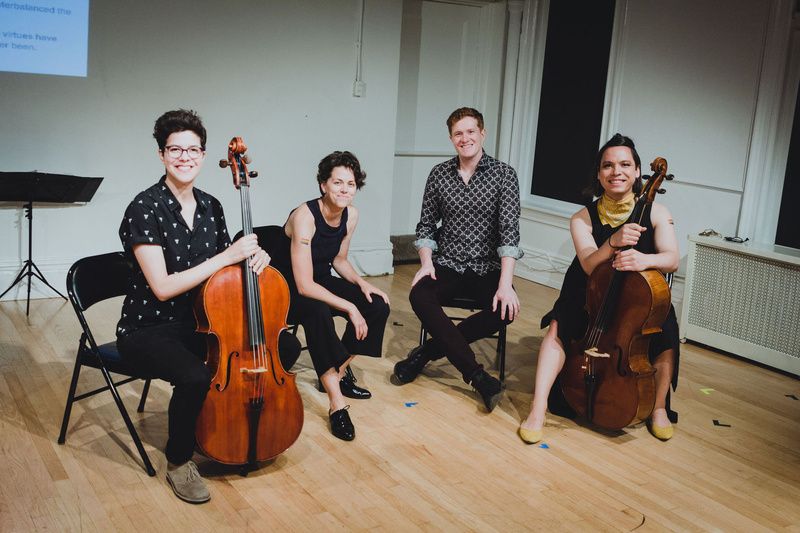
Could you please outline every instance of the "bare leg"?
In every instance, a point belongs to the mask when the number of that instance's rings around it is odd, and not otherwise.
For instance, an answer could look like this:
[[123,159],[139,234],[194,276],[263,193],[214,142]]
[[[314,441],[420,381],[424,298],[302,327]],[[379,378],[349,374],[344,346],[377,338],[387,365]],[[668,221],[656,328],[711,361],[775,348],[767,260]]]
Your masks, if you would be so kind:
[[534,393],[531,410],[527,418],[520,426],[526,429],[539,430],[544,426],[548,396],[558,374],[563,367],[565,360],[565,352],[561,341],[557,335],[557,320],[552,320],[540,347],[537,364]]
[[[329,413],[332,413],[341,409],[347,405],[339,385],[340,378],[339,374],[334,368],[330,368],[325,373],[320,376],[320,380],[328,395],[330,406]],[[341,368],[346,368],[343,364]]]
[[344,364],[341,365],[339,369],[338,375],[340,380],[344,377],[347,367],[350,365],[353,360],[355,356],[351,355]]
[[671,427],[666,410],[666,399],[670,386],[674,367],[675,353],[673,349],[668,349],[658,355],[654,361],[653,366],[656,370],[655,378],[656,384],[656,398],[653,411],[651,417],[651,423],[660,427]]

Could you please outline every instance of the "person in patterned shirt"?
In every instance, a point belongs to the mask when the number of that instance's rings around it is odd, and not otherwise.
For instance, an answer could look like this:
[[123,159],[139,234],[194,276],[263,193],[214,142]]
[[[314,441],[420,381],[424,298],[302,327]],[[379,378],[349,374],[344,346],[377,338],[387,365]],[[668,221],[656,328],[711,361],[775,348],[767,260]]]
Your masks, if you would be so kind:
[[[417,226],[415,244],[422,264],[414,277],[409,298],[414,311],[433,340],[411,350],[406,358],[395,365],[394,376],[401,384],[413,381],[429,361],[445,356],[461,372],[463,380],[477,390],[487,410],[491,412],[502,396],[502,385],[477,362],[469,343],[493,334],[519,314],[520,303],[512,284],[515,263],[522,255],[519,245],[520,196],[516,172],[512,167],[487,155],[483,149],[485,134],[483,116],[476,109],[466,107],[455,110],[447,120],[448,134],[458,156],[433,167],[428,178],[423,197],[420,221]],[[456,294],[471,294],[481,303],[481,310],[455,325],[445,314],[441,303]]]
[[[168,439],[165,452],[168,463],[167,481],[179,498],[192,503],[201,503],[210,500],[210,494],[192,459],[195,445],[195,424],[210,385],[211,375],[205,363],[206,335],[197,332],[193,312],[193,289],[222,268],[248,259],[253,272],[260,273],[269,264],[269,256],[259,246],[255,234],[247,235],[231,244],[222,207],[215,197],[193,187],[205,160],[206,130],[195,111],[181,110],[166,112],[156,120],[153,133],[158,145],[158,154],[165,167],[165,175],[155,184],[137,195],[127,208],[118,232],[125,252],[136,266],[117,327],[118,347],[121,355],[147,375],[170,381],[174,388],[168,411]],[[281,336],[280,351],[299,355],[299,342],[291,335]]]

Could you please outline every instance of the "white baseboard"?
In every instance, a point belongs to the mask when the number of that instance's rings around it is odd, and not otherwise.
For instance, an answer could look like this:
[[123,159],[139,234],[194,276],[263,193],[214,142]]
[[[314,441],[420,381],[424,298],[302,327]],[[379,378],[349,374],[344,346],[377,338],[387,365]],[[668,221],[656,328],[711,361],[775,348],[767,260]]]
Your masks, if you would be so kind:
[[366,243],[361,243],[356,246],[351,245],[348,257],[352,265],[360,275],[369,276],[378,276],[390,274],[394,272],[393,267],[392,244],[389,240],[385,241]]
[[560,290],[563,283],[564,275],[572,260],[572,257],[566,257],[555,255],[546,250],[522,246],[524,256],[516,262],[515,275],[534,282],[553,288]]

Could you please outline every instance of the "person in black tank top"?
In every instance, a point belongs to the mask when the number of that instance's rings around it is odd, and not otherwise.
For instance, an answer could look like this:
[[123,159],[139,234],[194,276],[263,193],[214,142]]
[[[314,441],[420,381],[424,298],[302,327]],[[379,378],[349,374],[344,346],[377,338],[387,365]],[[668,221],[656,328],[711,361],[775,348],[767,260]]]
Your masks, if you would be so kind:
[[[679,253],[672,218],[665,206],[653,203],[646,211],[641,225],[628,222],[637,195],[641,190],[640,159],[631,138],[617,134],[598,151],[594,194],[598,199],[572,216],[569,227],[577,255],[566,273],[560,295],[553,308],[542,320],[542,327],[549,327],[539,350],[531,412],[517,431],[524,442],[535,443],[542,439],[546,410],[567,416],[574,416],[561,395],[557,377],[565,361],[565,345],[582,338],[588,325],[588,317],[585,308],[587,279],[595,267],[611,259],[613,268],[623,271],[641,271],[655,268],[665,274],[678,269]],[[679,345],[678,328],[674,309],[671,305],[662,333],[650,337],[649,357],[656,371],[656,402],[647,426],[652,435],[662,440],[668,440],[673,434],[672,422],[677,422],[677,415],[669,409],[668,399],[670,384],[676,385]],[[639,249],[618,250],[624,247],[634,245]]]
[[[272,258],[272,265],[283,273],[289,285],[291,298],[288,320],[303,326],[309,353],[318,376],[320,390],[328,393],[330,404],[329,415],[332,433],[342,440],[353,440],[355,432],[344,397],[359,399],[372,397],[369,391],[357,386],[349,365],[356,354],[381,357],[385,325],[389,314],[388,296],[358,275],[348,260],[349,245],[358,220],[358,212],[351,204],[356,191],[363,186],[366,176],[353,153],[337,151],[320,160],[317,176],[321,197],[306,202],[291,212],[284,226],[284,241]],[[344,316],[348,322],[341,340],[336,332],[333,316]],[[331,269],[335,270],[340,277],[332,276]]]

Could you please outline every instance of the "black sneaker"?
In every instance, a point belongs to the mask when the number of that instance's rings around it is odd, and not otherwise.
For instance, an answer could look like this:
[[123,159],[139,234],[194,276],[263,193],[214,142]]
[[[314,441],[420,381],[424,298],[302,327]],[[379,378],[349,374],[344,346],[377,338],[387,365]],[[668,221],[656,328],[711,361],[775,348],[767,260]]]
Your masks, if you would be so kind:
[[481,368],[474,376],[471,383],[481,397],[488,412],[492,412],[501,399],[503,389],[500,381],[489,374]]
[[423,346],[419,345],[411,350],[408,354],[406,359],[398,362],[394,367],[394,375],[401,384],[412,383],[421,372],[424,367],[431,359],[424,351]]

